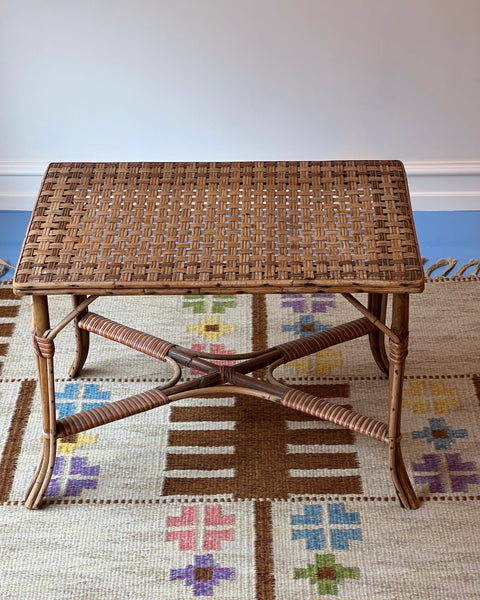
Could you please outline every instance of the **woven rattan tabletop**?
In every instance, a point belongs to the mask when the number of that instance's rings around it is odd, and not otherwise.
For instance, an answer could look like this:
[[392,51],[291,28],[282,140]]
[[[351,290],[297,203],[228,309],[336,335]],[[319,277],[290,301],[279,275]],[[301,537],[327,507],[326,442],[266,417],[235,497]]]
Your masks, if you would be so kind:
[[32,216],[14,278],[14,288],[18,294],[99,294],[250,293],[332,291],[421,292],[424,284],[423,271],[417,243],[404,168],[400,161],[304,161],[298,162],[128,163],[52,163],[47,169]]

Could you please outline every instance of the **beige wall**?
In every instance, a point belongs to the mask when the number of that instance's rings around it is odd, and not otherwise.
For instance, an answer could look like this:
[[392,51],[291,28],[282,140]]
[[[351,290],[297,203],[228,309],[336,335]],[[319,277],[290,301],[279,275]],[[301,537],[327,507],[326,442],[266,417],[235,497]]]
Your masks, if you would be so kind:
[[397,156],[405,160],[480,159],[480,2],[476,0],[277,0],[84,0],[75,3],[62,0],[4,0],[2,13],[1,128],[0,160],[101,159],[163,159]]
[[393,158],[414,162],[474,163],[473,171],[480,176],[480,0],[102,0],[1,0],[0,117],[0,174],[8,172],[10,164],[42,164],[52,160],[151,160]]

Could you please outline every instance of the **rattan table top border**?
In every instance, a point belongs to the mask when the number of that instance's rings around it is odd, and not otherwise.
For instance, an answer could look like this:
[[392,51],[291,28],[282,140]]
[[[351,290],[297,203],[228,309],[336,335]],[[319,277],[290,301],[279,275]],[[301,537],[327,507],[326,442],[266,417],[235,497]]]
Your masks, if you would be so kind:
[[160,163],[53,163],[48,167],[33,211],[14,278],[14,288],[17,294],[94,294],[104,295],[159,294],[354,292],[422,292],[424,279],[404,168],[400,161],[270,161],[264,162]]

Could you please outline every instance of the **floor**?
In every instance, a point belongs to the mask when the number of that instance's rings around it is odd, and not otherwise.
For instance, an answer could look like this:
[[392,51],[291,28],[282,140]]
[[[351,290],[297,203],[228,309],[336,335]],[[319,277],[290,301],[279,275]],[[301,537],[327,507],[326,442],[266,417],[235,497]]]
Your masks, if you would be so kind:
[[[461,266],[473,259],[480,261],[480,210],[476,211],[414,212],[418,238],[422,255],[427,259],[426,268],[433,265],[442,259],[454,258],[457,262],[455,267],[449,274],[454,274]],[[0,211],[0,258],[11,265],[15,265],[18,259],[23,239],[31,213],[23,211]],[[0,278],[9,278],[14,274],[12,269],[3,268],[0,261],[0,272],[4,272]],[[472,265],[464,274],[470,273],[476,266]]]

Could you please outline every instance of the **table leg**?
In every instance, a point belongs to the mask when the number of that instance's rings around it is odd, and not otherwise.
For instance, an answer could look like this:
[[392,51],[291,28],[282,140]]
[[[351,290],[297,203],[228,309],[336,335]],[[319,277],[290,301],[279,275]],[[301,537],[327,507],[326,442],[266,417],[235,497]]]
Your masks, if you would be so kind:
[[[381,370],[388,375],[389,373],[389,362],[385,348],[385,335],[381,330],[377,329],[377,330],[369,334],[369,341],[371,350],[376,363]],[[388,294],[370,293],[368,295],[368,310],[383,322],[384,324],[386,319],[386,314]]]
[[401,504],[404,508],[414,509],[418,508],[420,504],[408,476],[403,460],[400,443],[401,437],[401,419],[402,397],[405,361],[408,350],[408,336],[409,298],[408,294],[393,294],[392,319],[392,330],[400,340],[400,344],[391,340],[389,356],[390,365],[389,378],[389,426],[388,430],[389,444],[389,466],[391,478]]
[[53,473],[56,454],[56,421],[55,398],[53,363],[53,355],[54,349],[53,342],[41,338],[50,327],[48,301],[46,296],[32,296],[32,315],[34,334],[34,346],[37,362],[38,377],[40,389],[43,420],[43,429],[42,452],[39,463],[32,480],[25,494],[25,506],[30,509],[34,509],[38,507],[47,488]]
[[[81,370],[84,365],[88,355],[90,335],[88,331],[78,328],[78,320],[83,317],[88,311],[88,309],[86,309],[76,317],[73,322],[74,326],[76,345],[75,357],[68,373],[71,378],[75,378],[80,374]],[[86,296],[78,295],[73,295],[72,300],[73,308],[75,308],[86,299]]]

